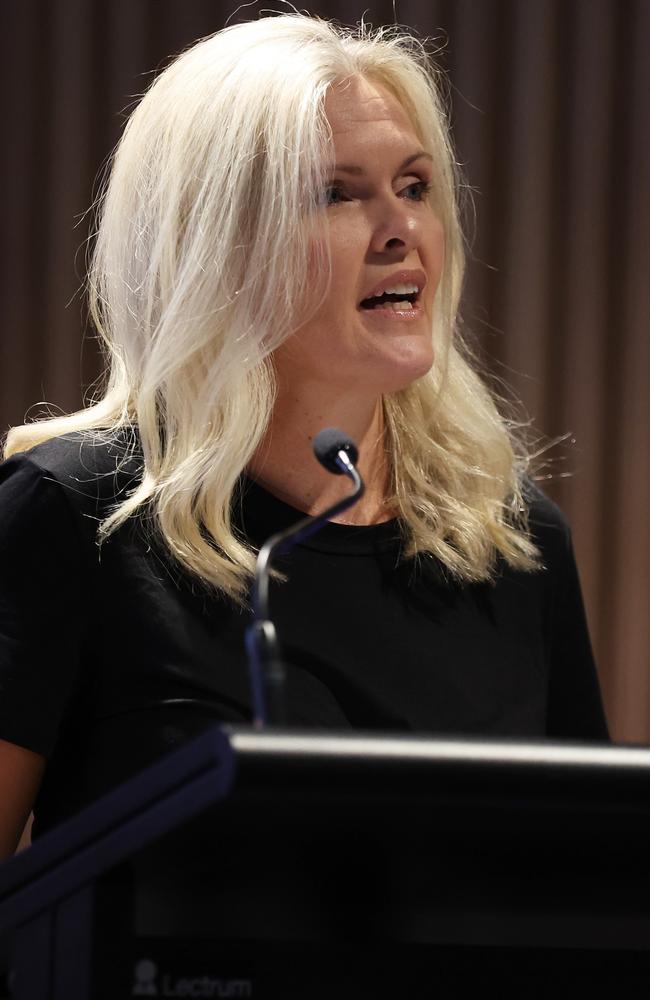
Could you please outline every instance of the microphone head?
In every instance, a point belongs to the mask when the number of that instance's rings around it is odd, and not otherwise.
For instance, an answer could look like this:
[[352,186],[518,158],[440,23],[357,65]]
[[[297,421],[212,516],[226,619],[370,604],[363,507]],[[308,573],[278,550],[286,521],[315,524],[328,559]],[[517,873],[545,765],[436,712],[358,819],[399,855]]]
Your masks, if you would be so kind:
[[358,461],[358,449],[350,437],[342,431],[336,428],[325,428],[318,433],[314,439],[313,444],[314,453],[319,462],[329,471],[335,474],[343,474],[344,470],[338,465],[337,458],[339,451],[346,451],[353,465]]

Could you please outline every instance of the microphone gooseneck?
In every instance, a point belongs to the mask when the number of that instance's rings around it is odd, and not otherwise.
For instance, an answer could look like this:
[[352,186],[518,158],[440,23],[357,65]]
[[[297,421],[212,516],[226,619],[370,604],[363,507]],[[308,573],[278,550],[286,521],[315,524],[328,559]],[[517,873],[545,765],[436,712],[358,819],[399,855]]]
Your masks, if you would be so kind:
[[284,553],[319,530],[327,521],[355,504],[363,494],[365,487],[362,479],[355,466],[358,456],[356,445],[345,433],[335,428],[326,428],[317,434],[312,445],[317,460],[331,473],[348,475],[354,485],[353,492],[315,517],[307,516],[291,527],[273,535],[262,546],[258,555],[252,593],[253,621],[246,632],[246,645],[249,661],[255,726],[261,729],[265,724],[282,725],[286,722],[286,709],[284,695],[285,671],[280,654],[275,627],[269,615],[269,580],[272,559],[280,553]]

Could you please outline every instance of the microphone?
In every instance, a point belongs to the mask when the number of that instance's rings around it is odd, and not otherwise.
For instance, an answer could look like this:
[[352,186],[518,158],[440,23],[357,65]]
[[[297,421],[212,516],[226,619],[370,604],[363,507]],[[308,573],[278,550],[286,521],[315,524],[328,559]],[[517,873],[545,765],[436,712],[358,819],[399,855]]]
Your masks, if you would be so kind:
[[343,432],[335,428],[325,428],[316,435],[313,444],[314,453],[319,462],[329,471],[337,475],[345,473],[354,476],[354,464],[358,459],[358,450],[352,440]]
[[287,552],[294,546],[315,533],[330,519],[355,504],[364,493],[365,486],[355,464],[358,459],[358,450],[352,439],[337,428],[325,428],[317,434],[313,443],[314,455],[330,473],[347,475],[354,484],[353,492],[315,517],[307,516],[291,527],[270,537],[259,551],[252,591],[253,621],[246,631],[246,643],[252,692],[255,727],[260,728],[267,724],[282,725],[286,724],[285,688],[285,668],[280,655],[275,627],[269,615],[269,583],[271,562],[276,555]]

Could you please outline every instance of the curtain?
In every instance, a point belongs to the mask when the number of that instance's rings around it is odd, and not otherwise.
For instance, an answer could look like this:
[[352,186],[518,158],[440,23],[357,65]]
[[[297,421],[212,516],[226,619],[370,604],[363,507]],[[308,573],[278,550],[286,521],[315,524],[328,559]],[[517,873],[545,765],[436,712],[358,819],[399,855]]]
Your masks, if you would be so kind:
[[[447,75],[455,141],[465,180],[465,215],[470,247],[463,320],[466,332],[501,395],[521,401],[518,418],[529,422],[528,435],[546,445],[538,461],[544,489],[563,507],[571,523],[610,727],[618,741],[650,741],[650,313],[648,272],[650,221],[650,4],[645,0],[397,0],[387,3],[320,3],[309,11],[353,25],[361,16],[374,25],[402,24],[429,38]],[[0,428],[22,422],[35,403],[46,399],[55,411],[76,409],[101,368],[82,293],[90,214],[98,176],[137,97],[170,57],[199,37],[255,15],[267,5],[233,6],[196,0],[6,0],[0,7],[5,139],[3,155],[0,369]],[[278,0],[273,9],[291,9]]]

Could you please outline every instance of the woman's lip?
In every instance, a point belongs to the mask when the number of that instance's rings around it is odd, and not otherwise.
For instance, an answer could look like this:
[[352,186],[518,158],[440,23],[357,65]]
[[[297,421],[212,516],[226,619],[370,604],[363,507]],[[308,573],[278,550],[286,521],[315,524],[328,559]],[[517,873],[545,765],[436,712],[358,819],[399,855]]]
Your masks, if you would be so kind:
[[367,292],[362,301],[368,298],[379,295],[387,288],[402,283],[415,283],[418,287],[418,298],[421,296],[427,283],[427,277],[421,269],[402,269],[384,277],[384,279],[376,284],[372,290]]
[[395,310],[391,308],[381,308],[365,309],[362,307],[358,307],[359,311],[366,315],[382,321],[389,319],[394,319],[398,321],[407,321],[417,319],[423,314],[423,309],[417,300],[409,310]]

